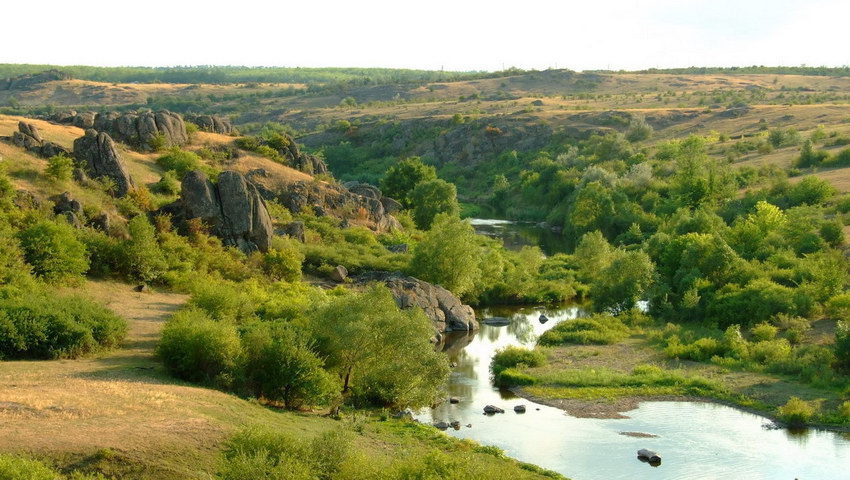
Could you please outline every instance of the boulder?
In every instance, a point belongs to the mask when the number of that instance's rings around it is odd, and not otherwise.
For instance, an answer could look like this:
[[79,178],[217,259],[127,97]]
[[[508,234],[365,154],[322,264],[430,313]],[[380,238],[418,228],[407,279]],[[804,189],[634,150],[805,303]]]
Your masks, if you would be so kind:
[[339,283],[343,282],[347,279],[348,275],[347,269],[343,265],[338,265],[332,270],[329,275],[330,279],[334,281]]
[[660,455],[656,452],[651,450],[645,449],[641,449],[637,451],[637,457],[642,460],[651,463],[660,463],[661,459]]
[[72,176],[75,182],[82,184],[86,183],[88,181],[88,177],[85,172],[86,171],[78,167],[73,169]]
[[443,430],[447,430],[450,426],[450,424],[446,422],[442,421],[434,424],[434,426],[438,429]]
[[73,155],[88,171],[94,178],[108,177],[116,183],[116,196],[123,197],[134,187],[132,180],[126,167],[120,158],[114,142],[108,134],[103,132],[99,133],[92,129],[88,129],[85,136],[79,138],[74,141]]
[[83,218],[83,208],[80,202],[73,198],[69,192],[65,192],[54,199],[54,206],[53,210],[54,214],[58,215],[70,212],[74,214],[79,218]]
[[18,131],[14,132],[11,137],[4,137],[4,139],[19,147],[44,158],[49,158],[59,154],[71,155],[69,150],[55,143],[46,141],[42,138],[38,129],[34,124],[27,123],[21,120],[18,124]]
[[512,409],[517,413],[525,413],[526,411],[526,406],[524,405],[517,405]]
[[549,320],[549,319],[545,314],[541,314],[539,317],[539,323],[544,324],[548,322]]
[[110,231],[111,222],[108,213],[104,213],[92,219],[90,223],[95,228],[106,233]]
[[470,331],[477,330],[479,326],[472,308],[464,304],[450,292],[442,287],[397,272],[393,273],[383,272],[370,272],[357,277],[356,282],[362,284],[373,282],[380,282],[385,284],[391,291],[398,306],[403,309],[418,307],[422,309],[426,315],[432,322],[437,332],[462,331]]
[[230,134],[237,133],[229,118],[216,115],[185,115],[184,119],[198,126],[200,130],[208,132],[230,135]]
[[202,171],[192,171],[185,175],[181,184],[181,198],[173,204],[163,207],[162,212],[172,214],[176,224],[185,229],[185,220],[200,219],[211,228],[212,233],[222,239],[225,244],[235,246],[245,252],[259,251],[266,252],[270,247],[273,231],[272,222],[265,202],[254,185],[246,180],[242,174],[234,171],[224,171],[218,176],[216,185],[212,183]]
[[484,412],[485,414],[489,414],[504,413],[504,410],[498,407],[492,405],[488,405],[484,407]]
[[461,400],[457,397],[450,397],[449,400],[450,404],[458,404],[460,401]]
[[381,197],[380,200],[383,207],[386,213],[391,214],[395,213],[402,210],[403,208],[402,204],[396,200],[389,197]]
[[450,422],[450,424],[451,427],[456,430],[460,430],[461,425],[459,421],[454,421]]
[[19,121],[18,126],[19,132],[27,136],[31,137],[40,144],[44,141],[40,134],[38,129],[35,125],[31,124],[21,121]]
[[118,141],[128,144],[135,148],[146,151],[153,151],[161,137],[164,147],[181,146],[188,142],[188,136],[183,119],[180,115],[166,110],[154,112],[132,112],[120,114],[116,112],[110,112],[97,114],[93,122],[93,128],[99,131],[108,133]]
[[282,233],[300,242],[304,243],[306,239],[304,223],[300,221],[293,221],[285,226],[282,230]]

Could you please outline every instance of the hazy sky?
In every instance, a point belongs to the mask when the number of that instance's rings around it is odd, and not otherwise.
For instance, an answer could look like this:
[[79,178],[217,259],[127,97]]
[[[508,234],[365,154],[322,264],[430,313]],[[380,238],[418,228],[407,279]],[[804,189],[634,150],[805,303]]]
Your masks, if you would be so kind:
[[168,66],[175,65],[353,66],[461,70],[497,70],[503,68],[638,69],[654,67],[775,65],[850,65],[850,47],[846,24],[850,18],[850,0],[596,0],[574,1],[427,0],[423,1],[343,0],[256,1],[128,0],[4,2],[0,37],[5,48],[0,52],[0,63],[29,63]]

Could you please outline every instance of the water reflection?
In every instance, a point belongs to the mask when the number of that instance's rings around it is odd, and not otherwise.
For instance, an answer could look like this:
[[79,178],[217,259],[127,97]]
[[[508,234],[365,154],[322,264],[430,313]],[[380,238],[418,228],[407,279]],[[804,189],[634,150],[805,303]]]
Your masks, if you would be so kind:
[[[840,479],[850,468],[850,436],[815,430],[800,432],[764,429],[765,418],[722,405],[697,402],[645,402],[637,409],[626,413],[626,419],[585,419],[572,417],[557,409],[536,404],[492,385],[489,364],[494,351],[508,345],[531,345],[540,334],[562,321],[585,315],[578,306],[541,309],[530,308],[493,308],[480,311],[480,316],[502,316],[512,319],[509,325],[499,327],[483,325],[479,333],[448,334],[440,347],[456,365],[451,374],[447,395],[460,399],[457,404],[445,403],[418,413],[416,417],[423,422],[458,422],[458,429],[448,428],[446,434],[500,447],[510,456],[554,470],[576,480],[650,478],[654,480],[742,478],[760,480],[780,478]],[[651,469],[636,459],[635,454],[642,447],[662,454],[663,464]],[[489,404],[505,409],[503,414],[483,415],[483,407]],[[623,431],[651,434],[656,437],[622,436]],[[513,407],[526,404],[526,414],[515,413]],[[541,312],[551,319],[544,324],[538,322]]]

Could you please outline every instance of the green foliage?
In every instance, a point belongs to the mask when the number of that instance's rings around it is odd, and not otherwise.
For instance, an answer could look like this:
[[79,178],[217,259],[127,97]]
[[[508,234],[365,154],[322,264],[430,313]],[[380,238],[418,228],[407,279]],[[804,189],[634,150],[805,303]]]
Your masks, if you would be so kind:
[[649,125],[643,117],[638,117],[636,116],[631,119],[628,130],[625,135],[627,140],[631,142],[637,142],[649,139],[652,135],[654,131],[651,125]]
[[323,368],[323,362],[314,352],[304,334],[284,325],[263,323],[253,326],[243,337],[246,361],[244,366],[245,376],[248,387],[258,397],[264,398],[269,401],[282,403],[285,408],[299,408],[306,405],[322,404],[331,398],[339,390],[333,379]]
[[436,217],[432,228],[416,247],[410,265],[410,272],[418,278],[438,284],[460,296],[472,291],[481,274],[480,263],[474,230],[470,224],[452,215],[442,214]]
[[444,214],[457,217],[459,210],[456,187],[452,184],[440,179],[418,183],[410,194],[410,201],[413,206],[413,217],[418,229],[429,230],[437,215]]
[[758,342],[773,340],[776,336],[778,332],[778,328],[774,326],[767,322],[761,322],[750,329],[750,332],[754,340]]
[[139,215],[130,220],[128,226],[130,235],[130,239],[124,242],[122,250],[126,267],[126,272],[129,278],[145,282],[155,282],[163,276],[168,266],[165,260],[164,255],[158,245],[155,230],[144,215]]
[[630,310],[636,306],[638,301],[643,298],[646,291],[653,281],[655,270],[652,262],[646,253],[639,251],[617,251],[610,263],[601,271],[596,279],[591,285],[591,296],[595,308],[599,311],[609,311],[618,313]]
[[176,195],[180,193],[181,187],[180,181],[178,180],[176,172],[172,170],[166,170],[163,174],[158,182],[153,185],[152,189],[155,193],[159,193],[165,195]]
[[197,309],[188,309],[176,313],[166,324],[156,351],[170,373],[185,380],[228,385],[232,380],[229,374],[234,371],[240,359],[241,353],[240,339],[235,326],[230,322],[213,320],[202,311]]
[[613,344],[627,337],[630,332],[629,327],[616,317],[609,314],[596,314],[589,317],[566,321],[560,323],[540,336],[538,340],[538,345],[547,346],[555,346],[569,343],[580,344]]
[[177,178],[182,178],[187,172],[201,168],[201,160],[199,156],[193,152],[186,151],[182,150],[178,147],[172,147],[166,155],[161,156],[156,159],[156,163],[165,171],[174,171]]
[[384,405],[414,408],[432,404],[438,397],[449,372],[446,356],[434,351],[428,340],[434,333],[432,324],[419,309],[399,310],[387,287],[375,285],[360,293],[354,293],[335,298],[310,315],[310,324],[316,338],[319,351],[327,358],[328,366],[342,378],[343,394],[351,393],[357,400]]
[[301,268],[305,257],[304,254],[293,245],[287,245],[277,245],[282,249],[271,249],[263,256],[263,266],[264,270],[269,277],[275,280],[281,280],[291,282],[295,282],[301,279]]
[[838,370],[846,373],[850,373],[850,325],[846,320],[837,322],[835,337],[835,344],[834,348],[835,354],[835,365]]
[[25,259],[32,268],[35,275],[51,282],[59,283],[78,279],[89,267],[89,261],[85,246],[77,239],[73,228],[66,223],[42,220],[28,228],[19,232],[18,236]]
[[126,334],[127,326],[125,321],[108,310],[84,298],[72,296],[60,296],[36,289],[0,301],[0,358],[23,358],[40,359],[75,358],[118,346]]
[[67,181],[71,179],[74,166],[73,160],[61,153],[52,157],[47,160],[48,165],[44,173],[49,177],[61,181]]
[[397,200],[404,206],[408,208],[412,206],[412,202],[411,195],[416,186],[421,183],[436,180],[437,176],[435,168],[432,166],[423,164],[418,157],[411,157],[403,160],[394,165],[389,168],[381,181],[381,189],[384,195]]
[[793,427],[802,427],[807,424],[815,414],[815,410],[813,406],[807,402],[797,397],[791,396],[786,404],[779,408],[779,418],[786,422]]
[[[546,354],[538,349],[530,350],[525,348],[514,346],[509,346],[498,350],[492,358],[490,368],[494,375],[496,381],[501,383],[501,375],[504,371],[514,368],[521,369],[529,367],[538,367],[546,364]],[[516,379],[510,384],[516,384]]]
[[206,281],[196,283],[192,289],[192,296],[189,301],[190,306],[198,308],[211,318],[220,321],[234,321],[242,323],[254,318],[257,306],[255,292],[256,285],[251,282]]
[[0,480],[59,480],[61,477],[57,472],[40,462],[16,456],[5,454],[0,454]]

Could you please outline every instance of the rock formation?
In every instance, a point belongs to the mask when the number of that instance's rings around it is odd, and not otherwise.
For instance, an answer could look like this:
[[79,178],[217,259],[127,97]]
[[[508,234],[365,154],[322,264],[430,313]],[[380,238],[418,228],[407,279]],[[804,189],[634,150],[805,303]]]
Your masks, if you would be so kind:
[[68,223],[76,228],[81,228],[84,217],[83,207],[80,202],[72,198],[70,192],[65,192],[54,199],[54,206],[53,210],[54,214],[63,216],[67,219]]
[[[349,221],[366,223],[373,230],[383,232],[402,228],[401,224],[393,217],[387,213],[382,203],[380,190],[370,186],[369,190],[364,189],[360,192],[367,193],[372,196],[365,196],[354,192],[343,186],[313,182],[300,181],[288,184],[283,188],[276,191],[268,189],[262,190],[268,198],[275,199],[294,213],[299,213],[311,207],[315,212],[317,205],[324,213],[331,212],[335,216]],[[376,191],[378,198],[374,198]]]
[[37,127],[33,124],[20,121],[18,125],[18,131],[13,133],[12,137],[1,137],[6,141],[25,149],[43,158],[48,158],[60,154],[71,155],[69,150],[55,143],[46,141],[42,138]]
[[229,134],[238,133],[232,124],[229,118],[216,115],[192,115],[188,114],[184,116],[184,120],[193,123],[198,126],[200,130],[208,132],[231,135]]
[[217,183],[213,184],[202,171],[193,171],[186,174],[182,181],[181,198],[174,204],[164,207],[164,211],[171,214],[178,225],[190,219],[200,219],[211,228],[212,233],[220,238],[228,245],[236,246],[245,252],[260,250],[264,252],[269,250],[273,232],[272,223],[265,202],[254,185],[246,180],[242,174],[234,171],[224,171],[218,176]]
[[476,319],[474,310],[469,306],[462,303],[454,294],[442,287],[400,273],[376,272],[370,272],[356,277],[357,283],[382,282],[390,289],[399,308],[405,309],[415,307],[421,308],[433,324],[437,332],[466,331],[478,330],[479,325]]
[[109,133],[116,140],[142,150],[153,150],[159,138],[163,141],[164,147],[181,146],[189,142],[183,118],[178,114],[163,110],[155,112],[125,113],[110,112],[96,115],[93,122],[93,128],[98,131]]
[[112,138],[106,133],[89,129],[84,136],[79,138],[74,141],[73,155],[79,163],[85,166],[89,174],[94,178],[108,177],[116,183],[116,196],[123,197],[134,187],[132,180],[126,167],[120,158]]

